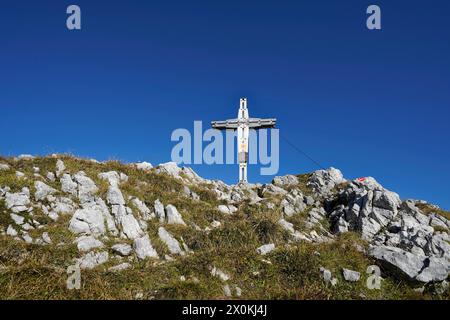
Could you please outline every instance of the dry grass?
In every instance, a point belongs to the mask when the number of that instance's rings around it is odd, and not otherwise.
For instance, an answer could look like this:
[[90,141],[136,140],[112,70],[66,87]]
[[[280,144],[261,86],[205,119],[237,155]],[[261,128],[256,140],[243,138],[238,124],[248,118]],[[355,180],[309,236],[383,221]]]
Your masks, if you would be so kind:
[[[184,196],[182,182],[165,174],[139,170],[133,166],[111,161],[101,164],[65,155],[61,157],[68,171],[73,174],[82,170],[95,181],[103,198],[109,185],[97,178],[98,173],[113,170],[129,175],[129,181],[120,185],[126,199],[130,196],[138,197],[150,207],[157,198],[165,204],[172,203],[180,211],[188,226],[164,225],[179,241],[182,237],[194,253],[170,262],[161,260],[131,261],[132,268],[118,273],[107,272],[108,267],[126,261],[113,258],[113,252],[109,249],[110,262],[89,271],[81,271],[82,289],[69,291],[66,286],[67,275],[66,270],[80,255],[73,241],[76,237],[67,230],[70,216],[62,214],[56,223],[48,220],[38,209],[34,211],[36,220],[49,225],[45,228],[54,242],[48,246],[29,245],[0,235],[0,299],[135,299],[137,294],[142,294],[143,299],[224,299],[222,281],[211,275],[210,268],[216,266],[232,276],[228,282],[233,291],[236,285],[242,289],[242,299],[421,299],[434,298],[449,299],[448,292],[439,297],[427,292],[423,295],[416,293],[411,285],[386,276],[380,290],[370,290],[365,286],[367,266],[375,263],[356,249],[355,243],[367,246],[356,234],[348,233],[338,238],[335,242],[323,244],[295,243],[285,230],[281,229],[277,222],[281,216],[280,209],[271,210],[244,202],[238,204],[239,211],[232,215],[224,215],[217,210],[218,200],[207,184],[188,186],[201,197],[199,202]],[[16,161],[6,158],[0,158],[0,162],[7,163],[13,168],[9,171],[0,173],[0,186],[7,185],[17,191],[33,182],[33,167],[38,165],[43,176],[49,171],[55,171],[56,158],[44,158]],[[159,223],[154,220],[149,223],[148,233],[156,250],[161,257],[168,253],[167,247],[159,239],[157,234]],[[318,269],[322,266],[328,268],[339,281],[336,287],[326,286]],[[360,272],[362,279],[356,283],[346,282],[342,277],[342,267]],[[0,228],[12,223],[3,202],[0,200]],[[290,219],[298,231],[303,231],[307,211]],[[265,256],[261,256],[255,251],[260,245],[274,243],[277,249]],[[190,226],[194,223],[203,228],[209,226],[213,220],[221,221],[221,227],[207,232],[196,230]],[[300,175],[298,188],[306,195],[313,193],[306,184],[309,175]],[[27,180],[18,180],[14,175],[18,169],[26,174]],[[43,230],[35,230],[29,233],[36,238]],[[108,247],[113,243],[111,239],[105,242]],[[179,280],[182,275],[186,281]]]
[[441,209],[438,209],[428,204],[421,203],[417,203],[416,205],[424,214],[429,215],[433,214],[438,214],[444,217],[448,220],[450,220],[450,213],[449,211],[445,211]]

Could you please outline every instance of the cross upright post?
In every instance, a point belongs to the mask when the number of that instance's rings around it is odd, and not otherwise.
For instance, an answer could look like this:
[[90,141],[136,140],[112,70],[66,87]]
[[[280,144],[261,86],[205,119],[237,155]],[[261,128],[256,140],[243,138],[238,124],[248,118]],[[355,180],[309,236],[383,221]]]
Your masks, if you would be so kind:
[[211,124],[212,128],[220,130],[225,130],[229,129],[233,130],[237,130],[239,173],[239,183],[248,183],[247,175],[248,155],[249,143],[248,145],[249,135],[249,129],[273,128],[276,123],[276,119],[272,118],[271,119],[249,118],[249,114],[247,106],[247,98],[241,98],[237,118],[221,121],[212,121]]

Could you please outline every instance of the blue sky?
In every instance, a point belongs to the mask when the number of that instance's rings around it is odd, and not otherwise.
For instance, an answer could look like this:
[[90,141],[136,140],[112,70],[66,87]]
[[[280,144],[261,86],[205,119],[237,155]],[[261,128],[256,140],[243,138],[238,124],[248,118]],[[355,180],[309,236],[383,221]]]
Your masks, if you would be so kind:
[[[424,1],[183,1],[1,1],[0,10],[0,154],[7,155],[68,152],[101,160],[116,159],[131,162],[146,160],[154,164],[170,161],[170,152],[175,143],[170,141],[171,132],[177,128],[193,129],[193,120],[211,121],[235,117],[240,96],[248,97],[251,117],[277,117],[279,132],[324,166],[340,168],[348,179],[372,175],[386,187],[399,193],[401,197],[426,199],[450,210],[449,130],[450,108],[450,3],[444,0]],[[280,151],[280,174],[309,172],[318,169],[314,164],[281,140]],[[236,165],[195,165],[194,169],[202,176],[234,183],[237,175]],[[66,9],[69,4],[78,4],[82,11],[82,31],[70,31],[65,28]],[[366,9],[369,4],[378,4],[382,11],[382,31],[370,31],[365,28]],[[267,182],[273,177],[259,176],[258,166],[250,166],[249,179],[253,182]]]

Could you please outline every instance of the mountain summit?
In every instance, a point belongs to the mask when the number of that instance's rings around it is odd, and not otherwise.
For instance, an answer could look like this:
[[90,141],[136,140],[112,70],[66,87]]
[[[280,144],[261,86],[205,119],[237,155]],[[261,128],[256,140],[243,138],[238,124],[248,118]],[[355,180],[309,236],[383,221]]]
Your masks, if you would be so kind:
[[[231,298],[258,299],[366,299],[449,298],[448,278],[450,267],[450,213],[424,201],[402,200],[398,194],[384,188],[372,177],[346,180],[338,169],[319,170],[312,173],[277,177],[269,184],[248,184],[228,185],[220,181],[203,179],[191,169],[171,162],[154,167],[149,163],[124,164],[116,161],[101,162],[64,155],[37,157],[27,155],[14,158],[0,158],[0,299],[30,298],[35,299],[215,299]],[[69,268],[79,268],[81,286],[73,291],[67,287]]]

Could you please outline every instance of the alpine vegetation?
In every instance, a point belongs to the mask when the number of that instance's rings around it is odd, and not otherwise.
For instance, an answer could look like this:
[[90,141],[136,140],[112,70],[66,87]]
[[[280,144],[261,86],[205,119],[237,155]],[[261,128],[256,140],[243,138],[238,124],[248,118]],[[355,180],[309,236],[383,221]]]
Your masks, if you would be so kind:
[[171,162],[154,166],[147,162],[126,164],[115,161],[101,162],[64,155],[54,155],[46,157],[23,156],[15,158],[0,157],[0,299],[344,299],[450,299],[448,279],[450,267],[450,213],[424,201],[401,199],[399,195],[383,187],[372,177],[346,180],[340,171],[333,168],[302,174],[277,177],[270,184],[247,184],[228,185],[221,181],[203,179],[188,167],[180,167]]

